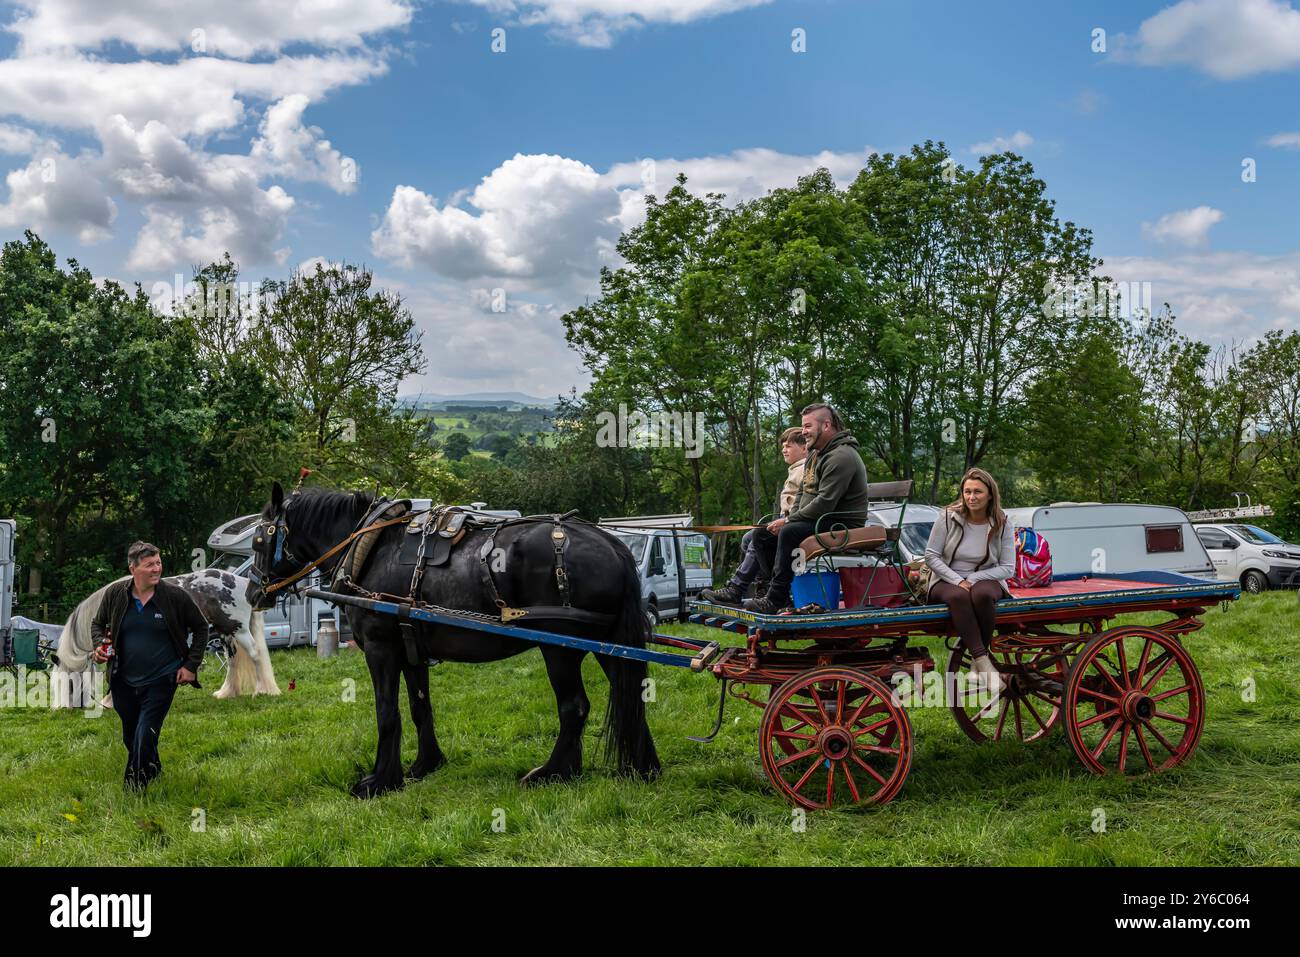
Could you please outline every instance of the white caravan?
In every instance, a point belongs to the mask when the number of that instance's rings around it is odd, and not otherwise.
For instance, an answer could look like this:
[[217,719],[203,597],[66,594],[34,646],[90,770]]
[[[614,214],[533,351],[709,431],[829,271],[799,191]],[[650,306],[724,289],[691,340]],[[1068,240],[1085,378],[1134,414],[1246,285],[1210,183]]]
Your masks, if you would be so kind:
[[[1110,573],[1162,570],[1213,580],[1217,578],[1214,565],[1184,512],[1176,507],[1126,503],[1086,503],[1060,502],[1045,506],[1005,509],[1010,520],[1016,527],[1030,527],[1045,536],[1051,552],[1054,574],[1104,575]],[[903,523],[899,544],[905,560],[923,557],[930,531],[941,510],[934,506],[908,504],[904,512],[899,504],[880,505],[871,509],[870,520],[896,526],[901,510]],[[863,563],[859,561],[837,559],[837,566]]]

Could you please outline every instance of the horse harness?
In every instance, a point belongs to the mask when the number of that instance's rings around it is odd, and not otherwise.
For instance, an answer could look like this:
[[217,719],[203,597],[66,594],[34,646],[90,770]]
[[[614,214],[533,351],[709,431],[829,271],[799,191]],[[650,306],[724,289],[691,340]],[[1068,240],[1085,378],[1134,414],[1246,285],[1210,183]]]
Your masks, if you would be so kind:
[[[580,624],[610,626],[616,617],[571,606],[571,586],[564,555],[570,538],[563,524],[578,514],[576,509],[566,513],[506,518],[448,505],[412,512],[410,500],[391,501],[381,497],[359,523],[346,552],[336,567],[330,590],[398,603],[405,612],[421,603],[420,593],[426,568],[446,565],[455,546],[473,529],[487,529],[488,534],[478,552],[481,578],[498,611],[496,617],[460,609],[437,609],[457,617],[507,624],[523,619],[568,621]],[[549,522],[554,561],[554,577],[561,604],[514,607],[502,597],[493,573],[493,563],[499,558],[496,536],[506,526]],[[359,577],[383,529],[402,519],[406,529],[398,546],[397,563],[414,566],[406,597],[365,590],[353,580]],[[419,664],[414,624],[398,613],[408,662],[413,665]]]

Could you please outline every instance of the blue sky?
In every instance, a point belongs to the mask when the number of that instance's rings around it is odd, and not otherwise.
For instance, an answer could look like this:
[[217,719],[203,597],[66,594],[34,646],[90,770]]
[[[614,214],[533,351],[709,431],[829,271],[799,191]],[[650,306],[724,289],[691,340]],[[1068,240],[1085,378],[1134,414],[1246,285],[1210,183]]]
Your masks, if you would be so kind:
[[[0,10],[0,146],[0,239],[12,239],[29,227],[100,274],[152,288],[230,248],[249,279],[285,273],[316,258],[368,263],[382,283],[403,293],[423,332],[432,370],[408,387],[441,392],[511,390],[548,395],[586,381],[557,318],[592,291],[620,230],[638,221],[644,191],[662,192],[681,168],[700,186],[747,199],[823,164],[847,184],[870,150],[898,152],[926,139],[943,140],[963,163],[1007,145],[1031,159],[1063,216],[1094,230],[1096,250],[1116,278],[1151,283],[1155,302],[1169,300],[1187,333],[1215,344],[1244,343],[1272,328],[1294,329],[1300,321],[1300,113],[1300,10],[1286,0],[1077,3],[907,3],[896,0],[480,0],[465,3],[341,0],[306,18],[256,1],[35,0]],[[493,29],[504,29],[505,52],[492,52]],[[1256,181],[1241,180],[1246,157],[1256,161]],[[806,35],[806,53],[791,50],[796,28]],[[1096,29],[1105,30],[1105,52],[1092,50]]]

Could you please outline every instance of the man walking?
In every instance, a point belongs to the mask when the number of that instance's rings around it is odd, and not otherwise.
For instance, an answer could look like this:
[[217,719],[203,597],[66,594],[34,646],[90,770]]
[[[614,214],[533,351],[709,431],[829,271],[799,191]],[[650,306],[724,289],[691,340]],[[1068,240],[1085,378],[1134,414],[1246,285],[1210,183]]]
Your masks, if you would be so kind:
[[799,544],[813,533],[817,519],[834,512],[833,522],[851,527],[865,525],[868,507],[866,467],[858,451],[858,442],[844,427],[836,411],[826,403],[814,403],[802,409],[802,425],[808,452],[802,485],[792,511],[755,532],[753,543],[754,551],[765,572],[771,570],[771,582],[765,595],[743,601],[745,609],[765,614],[775,614],[789,604],[794,562]]
[[[108,663],[109,685],[115,710],[122,721],[123,740],[129,754],[124,779],[125,787],[143,789],[162,771],[158,747],[161,729],[179,683],[200,687],[197,676],[208,641],[208,624],[188,594],[180,587],[162,580],[162,563],[158,547],[138,540],[128,548],[129,578],[109,587],[90,627],[96,646],[94,660]],[[112,653],[110,658],[102,646],[106,637],[111,639]]]

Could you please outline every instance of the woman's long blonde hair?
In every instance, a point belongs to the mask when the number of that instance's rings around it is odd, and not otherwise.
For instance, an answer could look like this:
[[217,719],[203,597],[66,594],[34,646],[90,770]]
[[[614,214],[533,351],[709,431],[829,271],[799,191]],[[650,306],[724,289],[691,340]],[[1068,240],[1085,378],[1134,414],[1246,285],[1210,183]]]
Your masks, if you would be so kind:
[[989,472],[979,467],[971,467],[965,473],[959,483],[957,500],[949,505],[948,509],[960,512],[964,519],[969,520],[970,514],[962,493],[965,483],[969,480],[976,480],[983,484],[989,492],[989,502],[987,508],[987,516],[990,522],[990,531],[999,531],[1007,517],[1000,506],[1000,492],[997,482]]

